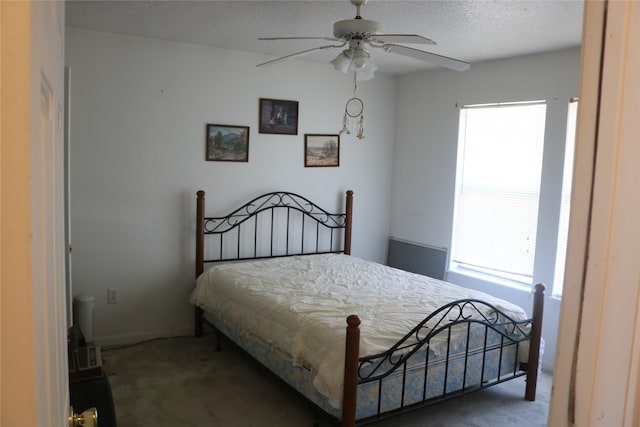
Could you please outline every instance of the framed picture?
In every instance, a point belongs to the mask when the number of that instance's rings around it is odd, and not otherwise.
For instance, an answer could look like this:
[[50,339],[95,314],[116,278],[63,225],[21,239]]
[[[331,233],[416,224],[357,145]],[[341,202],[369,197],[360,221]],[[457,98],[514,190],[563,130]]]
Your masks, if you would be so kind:
[[305,167],[324,167],[339,166],[340,142],[340,138],[338,134],[305,134]]
[[249,126],[243,126],[223,125],[215,124],[206,124],[206,161],[221,161],[248,162],[249,146]]
[[260,98],[259,103],[259,133],[283,134],[294,135],[298,135],[298,101],[270,99]]

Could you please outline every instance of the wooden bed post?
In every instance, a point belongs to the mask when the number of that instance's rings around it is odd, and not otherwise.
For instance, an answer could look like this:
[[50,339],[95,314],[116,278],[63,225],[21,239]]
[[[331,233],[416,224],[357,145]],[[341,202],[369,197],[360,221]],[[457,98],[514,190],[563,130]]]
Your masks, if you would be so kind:
[[353,190],[348,190],[346,193],[346,214],[345,227],[344,250],[344,254],[349,255],[351,254],[351,243],[352,221],[353,193]]
[[343,388],[342,423],[342,427],[354,427],[356,419],[357,393],[358,381],[358,370],[359,348],[360,333],[359,326],[361,322],[357,315],[349,315],[347,319],[345,354],[344,379]]
[[540,351],[544,302],[544,297],[545,285],[540,283],[535,285],[535,292],[533,306],[533,319],[530,345],[528,363],[526,384],[525,399],[529,401],[535,401]]
[[[204,222],[205,200],[205,192],[201,190],[197,192],[196,235],[196,254],[195,277],[197,278],[204,271]],[[203,335],[203,310],[199,307],[195,306],[194,332],[195,336],[200,337]]]

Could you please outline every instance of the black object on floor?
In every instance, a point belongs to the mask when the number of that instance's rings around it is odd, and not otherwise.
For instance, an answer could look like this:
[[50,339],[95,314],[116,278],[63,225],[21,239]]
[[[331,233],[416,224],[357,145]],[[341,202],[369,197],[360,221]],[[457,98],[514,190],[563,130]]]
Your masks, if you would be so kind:
[[71,382],[69,385],[70,395],[70,403],[76,413],[80,414],[85,410],[94,407],[98,410],[98,427],[117,427],[115,411],[109,379],[105,374],[99,377],[85,380]]

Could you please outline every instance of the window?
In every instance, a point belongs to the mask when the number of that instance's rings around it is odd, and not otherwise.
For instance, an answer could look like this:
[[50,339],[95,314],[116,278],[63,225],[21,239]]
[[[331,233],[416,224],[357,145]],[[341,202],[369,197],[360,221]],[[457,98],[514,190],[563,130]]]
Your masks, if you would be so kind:
[[552,294],[559,297],[562,293],[566,258],[570,207],[574,157],[578,103],[578,99],[572,99],[569,103],[568,113],[563,175],[560,216],[557,247],[553,289]]
[[463,106],[460,113],[459,137],[453,233],[451,256],[451,268],[463,269],[504,279],[528,284],[532,284],[536,244],[538,213],[545,130],[546,103],[542,101],[536,102]]

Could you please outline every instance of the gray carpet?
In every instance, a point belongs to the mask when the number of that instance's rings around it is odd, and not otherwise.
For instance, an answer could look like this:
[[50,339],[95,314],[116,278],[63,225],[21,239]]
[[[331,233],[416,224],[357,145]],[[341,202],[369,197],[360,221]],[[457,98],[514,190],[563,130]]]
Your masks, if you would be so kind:
[[[307,401],[231,343],[223,340],[223,351],[215,352],[213,335],[200,339],[189,337],[155,340],[128,347],[103,350],[105,369],[109,376],[119,427],[176,427],[185,426],[231,427],[312,426],[316,411]],[[507,426],[532,427],[546,426],[551,383],[551,376],[544,374],[539,378],[537,400],[531,403],[524,400],[525,383],[523,377],[488,389],[374,424],[377,427],[438,427],[442,426],[497,427]],[[333,425],[328,418],[320,416],[320,427]]]

